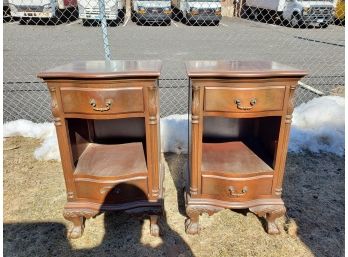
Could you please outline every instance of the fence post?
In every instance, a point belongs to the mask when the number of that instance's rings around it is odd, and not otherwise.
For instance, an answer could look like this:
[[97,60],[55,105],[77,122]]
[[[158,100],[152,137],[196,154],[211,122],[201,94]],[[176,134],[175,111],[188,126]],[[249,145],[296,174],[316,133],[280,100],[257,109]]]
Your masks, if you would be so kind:
[[98,0],[100,17],[102,31],[103,37],[104,52],[105,58],[106,61],[110,61],[111,59],[110,47],[108,39],[107,23],[106,19],[105,10],[105,0]]

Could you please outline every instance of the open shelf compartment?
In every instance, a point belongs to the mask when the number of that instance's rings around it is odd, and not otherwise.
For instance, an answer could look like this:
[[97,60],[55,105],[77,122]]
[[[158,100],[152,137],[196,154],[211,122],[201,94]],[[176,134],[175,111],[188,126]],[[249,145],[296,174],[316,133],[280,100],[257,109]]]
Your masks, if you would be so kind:
[[213,143],[203,143],[202,152],[202,172],[207,173],[211,172],[213,173],[217,172],[226,173],[244,173],[267,172],[271,172],[274,170],[270,167],[241,141],[233,141],[235,142]]
[[242,118],[210,117],[204,117],[202,152],[202,159],[201,170],[203,174],[214,174],[219,173],[234,175],[243,175],[259,173],[272,173],[274,170],[281,118],[277,116],[272,117]]
[[144,152],[141,142],[134,142],[136,143],[114,144],[110,145],[90,143],[80,157],[77,164],[74,175],[77,177],[89,176],[98,177],[120,177],[131,174],[146,174],[147,170]]
[[121,179],[136,175],[147,175],[147,169],[146,143],[145,134],[145,125],[144,118],[124,118],[126,119],[108,120],[78,119],[67,119],[72,153],[72,157],[75,167],[74,176],[81,178],[108,178],[117,178]]

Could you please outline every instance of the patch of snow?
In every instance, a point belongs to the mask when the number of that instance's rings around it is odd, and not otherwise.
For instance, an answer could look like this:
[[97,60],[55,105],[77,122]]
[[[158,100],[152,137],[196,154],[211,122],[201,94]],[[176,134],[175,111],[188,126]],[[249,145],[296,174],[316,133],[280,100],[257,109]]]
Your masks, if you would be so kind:
[[12,121],[4,124],[3,131],[3,137],[20,136],[34,138],[39,139],[43,139],[53,134],[55,134],[55,131],[53,123],[35,123],[31,121],[22,119],[18,120]]
[[35,123],[31,121],[21,119],[21,120],[10,121],[10,122],[4,124],[3,131],[3,137],[20,136],[41,139],[42,141],[41,145],[36,149],[34,153],[34,157],[39,160],[60,160],[60,157],[58,144],[54,124],[52,123]]
[[344,114],[345,110],[345,101],[343,97],[335,96],[324,96],[322,97],[316,98],[295,108],[293,115],[289,147],[289,151],[296,152],[301,152],[304,150],[308,150],[315,153],[324,152],[334,153],[340,156],[344,155],[345,146],[344,145],[345,118]]
[[42,143],[34,152],[34,157],[38,160],[55,160],[60,161],[60,155],[58,143],[56,135],[55,134],[53,135],[48,137],[44,139]]
[[179,154],[188,152],[188,115],[186,114],[178,115],[180,114],[176,114],[161,118],[161,122],[160,126],[161,132],[161,143],[162,147],[161,148],[162,152],[171,152]]

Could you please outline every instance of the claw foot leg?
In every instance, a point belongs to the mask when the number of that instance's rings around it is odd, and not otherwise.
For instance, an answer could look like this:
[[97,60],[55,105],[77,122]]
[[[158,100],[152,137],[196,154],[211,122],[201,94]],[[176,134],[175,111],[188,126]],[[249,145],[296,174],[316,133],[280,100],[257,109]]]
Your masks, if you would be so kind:
[[193,235],[198,234],[200,229],[199,222],[199,216],[201,213],[200,209],[196,207],[193,207],[189,205],[186,208],[186,214],[188,215],[188,219],[185,220],[185,232],[188,234]]
[[267,205],[263,206],[259,206],[250,208],[250,212],[251,211],[260,217],[265,217],[267,224],[266,229],[267,233],[272,235],[277,234],[281,233],[280,232],[275,222],[276,219],[284,215],[286,211],[285,207],[282,205]]
[[97,215],[99,211],[91,210],[72,209],[66,208],[68,209],[64,209],[63,214],[64,218],[69,221],[73,222],[73,226],[68,229],[67,237],[71,239],[75,239],[79,238],[83,235],[85,219],[93,217]]
[[[268,213],[266,214],[267,228],[267,233],[272,235],[279,234],[280,232],[277,225],[276,226],[275,219],[278,217],[274,215],[271,214],[273,213]],[[282,216],[281,214],[279,217]]]
[[199,221],[198,218],[199,220],[198,216],[197,219],[194,219],[190,218],[186,219],[185,224],[185,232],[188,234],[193,235],[198,234],[200,229],[199,225]]
[[150,234],[153,236],[158,237],[160,233],[160,230],[158,224],[158,215],[150,215]]
[[82,217],[75,217],[68,219],[74,224],[68,230],[67,237],[70,239],[76,239],[81,237],[83,233],[84,229],[84,218]]

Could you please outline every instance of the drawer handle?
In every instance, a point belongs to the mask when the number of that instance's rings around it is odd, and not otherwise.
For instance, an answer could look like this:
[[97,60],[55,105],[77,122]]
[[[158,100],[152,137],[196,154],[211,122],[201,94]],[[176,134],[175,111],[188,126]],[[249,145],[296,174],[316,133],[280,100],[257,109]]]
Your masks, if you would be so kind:
[[[114,186],[106,186],[102,188],[101,187],[100,192],[101,194],[105,194],[109,192],[110,190],[114,188]],[[121,190],[119,188],[115,188],[113,191],[113,193],[118,194],[119,194]]]
[[105,106],[106,107],[96,107],[96,100],[94,99],[90,99],[90,104],[93,108],[93,110],[102,112],[110,110],[112,103],[112,99],[106,99]]
[[250,107],[241,106],[241,101],[240,99],[236,99],[235,101],[235,105],[236,104],[238,109],[245,110],[251,110],[256,104],[256,98],[252,98],[250,101]]
[[229,195],[232,197],[240,197],[245,195],[248,191],[248,187],[246,186],[243,187],[240,193],[237,193],[234,186],[230,186],[228,187]]

